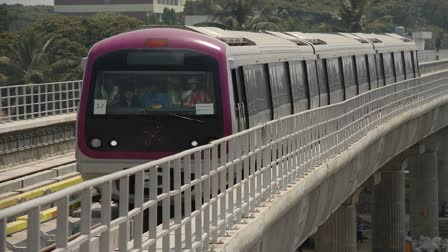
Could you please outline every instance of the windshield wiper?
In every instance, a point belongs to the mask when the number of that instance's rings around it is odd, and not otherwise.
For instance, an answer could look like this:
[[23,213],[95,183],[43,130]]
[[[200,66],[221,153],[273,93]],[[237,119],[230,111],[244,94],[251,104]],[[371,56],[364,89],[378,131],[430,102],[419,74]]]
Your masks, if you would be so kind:
[[201,122],[199,123],[204,123],[204,121],[199,120],[191,118],[184,116],[183,116],[176,114],[172,113],[168,113],[169,115],[184,119],[192,121]]

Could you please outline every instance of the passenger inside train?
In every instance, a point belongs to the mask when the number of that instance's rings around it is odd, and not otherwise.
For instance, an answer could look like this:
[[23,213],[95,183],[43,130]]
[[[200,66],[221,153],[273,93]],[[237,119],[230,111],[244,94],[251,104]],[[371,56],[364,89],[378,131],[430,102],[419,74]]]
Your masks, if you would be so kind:
[[177,113],[196,114],[196,105],[207,104],[213,104],[214,90],[212,84],[206,82],[205,74],[201,74],[159,73],[150,71],[145,73],[126,72],[114,73],[104,73],[104,81],[102,85],[100,78],[98,81],[100,87],[95,95],[97,103],[99,101],[103,102],[107,109],[107,114],[136,114],[167,111]]

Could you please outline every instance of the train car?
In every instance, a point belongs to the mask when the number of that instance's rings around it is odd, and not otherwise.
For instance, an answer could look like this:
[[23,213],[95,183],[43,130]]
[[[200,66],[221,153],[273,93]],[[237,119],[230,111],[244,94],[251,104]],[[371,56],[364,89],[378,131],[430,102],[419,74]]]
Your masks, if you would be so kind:
[[118,171],[138,164],[170,155],[220,138],[276,118],[325,105],[337,103],[378,87],[418,76],[418,68],[414,43],[397,35],[361,34],[321,34],[265,32],[261,33],[233,31],[210,27],[184,27],[183,29],[163,28],[142,29],[117,35],[99,42],[92,47],[88,55],[77,122],[77,149],[76,156],[79,170],[86,179]]

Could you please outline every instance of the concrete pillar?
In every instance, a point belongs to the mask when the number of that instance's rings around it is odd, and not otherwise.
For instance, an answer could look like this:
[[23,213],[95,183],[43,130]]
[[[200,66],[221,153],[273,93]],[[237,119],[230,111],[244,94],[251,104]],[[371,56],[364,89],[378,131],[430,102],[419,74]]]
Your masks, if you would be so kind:
[[443,136],[442,135],[437,154],[438,160],[438,194],[439,206],[441,206],[443,202],[447,202],[448,204],[448,134]]
[[417,238],[421,235],[432,237],[439,236],[438,211],[438,179],[437,156],[436,151],[430,150],[418,155],[411,155],[408,159],[408,165],[410,173],[409,177],[410,187],[410,231],[412,236]]
[[315,251],[320,252],[356,252],[356,208],[355,203],[350,201],[342,204],[319,229],[315,237]]
[[372,252],[403,252],[404,250],[406,230],[405,229],[405,178],[404,171],[402,168],[402,162],[397,162],[387,165],[380,171],[381,177],[381,181],[377,184],[374,185],[374,204],[372,208]]

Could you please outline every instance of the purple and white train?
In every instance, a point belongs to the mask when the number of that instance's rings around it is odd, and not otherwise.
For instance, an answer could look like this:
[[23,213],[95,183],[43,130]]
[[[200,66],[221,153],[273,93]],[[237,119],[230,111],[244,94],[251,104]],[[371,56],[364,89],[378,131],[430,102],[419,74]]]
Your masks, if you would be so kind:
[[141,163],[170,155],[192,147],[206,143],[270,120],[301,111],[340,102],[369,90],[403,80],[414,78],[419,75],[415,44],[406,38],[393,34],[320,34],[293,32],[266,32],[262,33],[231,31],[210,27],[186,27],[182,28],[147,28],[120,34],[99,42],[92,47],[87,58],[77,123],[77,161],[79,170],[87,179],[118,171]]

